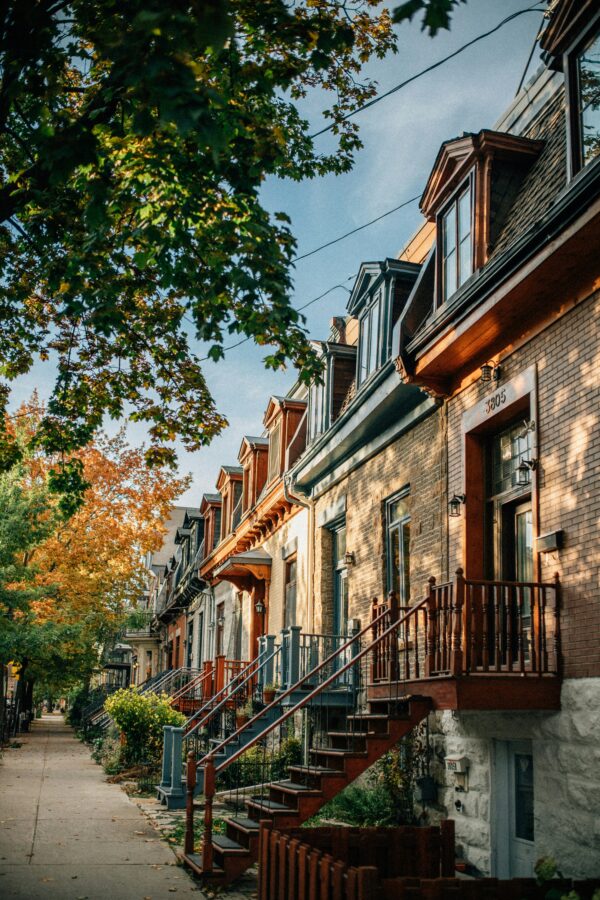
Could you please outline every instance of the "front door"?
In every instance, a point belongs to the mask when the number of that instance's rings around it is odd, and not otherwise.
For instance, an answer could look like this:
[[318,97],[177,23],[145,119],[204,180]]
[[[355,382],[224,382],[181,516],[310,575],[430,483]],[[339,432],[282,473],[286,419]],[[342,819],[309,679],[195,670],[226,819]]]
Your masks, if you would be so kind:
[[346,527],[344,522],[333,530],[333,564],[334,586],[333,634],[346,636],[348,625],[348,595],[347,566],[345,558],[346,550]]
[[534,773],[531,741],[516,742],[500,741],[496,743],[495,812],[494,820],[496,824],[495,845],[495,875],[500,878],[532,877],[535,860],[534,827]]

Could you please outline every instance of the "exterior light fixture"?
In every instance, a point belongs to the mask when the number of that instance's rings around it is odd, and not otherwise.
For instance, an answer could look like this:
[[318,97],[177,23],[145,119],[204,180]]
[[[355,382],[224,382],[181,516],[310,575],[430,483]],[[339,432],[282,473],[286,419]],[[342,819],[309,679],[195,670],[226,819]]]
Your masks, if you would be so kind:
[[463,494],[454,494],[449,503],[449,517],[459,517],[461,514],[461,505],[466,503],[466,496]]
[[225,624],[225,617],[223,616],[219,616],[217,619],[217,625],[221,627]]
[[344,561],[346,566],[353,566],[355,563],[355,554],[351,551],[346,551],[344,555]]
[[255,608],[256,612],[260,615],[264,614],[266,608],[264,602],[260,599],[255,603]]
[[500,380],[501,374],[501,370],[500,366],[496,365],[489,361],[480,366],[481,370],[480,381],[483,383],[489,383],[493,380],[496,384]]
[[537,468],[537,460],[534,459],[530,460],[522,460],[517,469],[517,484],[520,486],[527,486],[530,482],[530,473]]

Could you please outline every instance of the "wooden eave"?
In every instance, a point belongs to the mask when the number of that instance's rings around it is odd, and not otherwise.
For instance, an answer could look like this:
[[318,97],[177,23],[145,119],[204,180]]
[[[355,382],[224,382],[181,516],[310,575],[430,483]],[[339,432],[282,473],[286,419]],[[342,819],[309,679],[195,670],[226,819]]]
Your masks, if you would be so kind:
[[245,436],[242,441],[238,455],[238,460],[242,468],[250,455],[262,453],[268,453],[269,445],[269,441],[268,437],[259,437]]
[[420,208],[428,221],[433,222],[441,209],[473,168],[484,160],[497,158],[513,160],[517,163],[533,162],[543,148],[543,142],[485,129],[474,135],[470,135],[445,143],[440,150],[420,202]]
[[547,58],[553,62],[553,68],[562,69],[562,56],[585,28],[593,16],[600,11],[600,0],[559,0],[551,11],[550,20],[541,37],[540,46]]
[[264,416],[263,423],[269,429],[278,414],[287,410],[292,410],[300,412],[304,410],[307,406],[307,402],[302,400],[297,400],[285,397],[281,397],[271,396]]
[[210,510],[220,508],[222,505],[222,501],[220,497],[214,496],[210,496],[204,495],[201,502],[200,509],[201,514],[205,517]]
[[[600,185],[595,199],[580,216],[553,207],[553,222],[539,223],[529,238],[539,245],[529,254],[525,244],[511,268],[485,286],[480,284],[484,279],[485,271],[473,282],[473,289],[447,309],[441,308],[438,313],[408,347],[408,352],[415,360],[408,381],[447,397],[460,387],[464,378],[487,360],[509,352],[583,300],[600,287],[598,264],[600,250]],[[574,191],[569,205],[579,212],[579,195]],[[579,191],[586,191],[583,182]]]
[[203,563],[200,572],[202,579],[212,580],[214,570],[233,554],[257,548],[288,519],[299,511],[300,507],[294,506],[285,499],[283,481],[280,477],[267,492],[260,497],[256,505],[239,523],[237,529],[225,538],[212,552]]
[[236,482],[241,482],[243,477],[243,470],[239,467],[231,467],[221,467],[216,485],[217,490],[221,493],[223,492],[223,488],[229,483]]

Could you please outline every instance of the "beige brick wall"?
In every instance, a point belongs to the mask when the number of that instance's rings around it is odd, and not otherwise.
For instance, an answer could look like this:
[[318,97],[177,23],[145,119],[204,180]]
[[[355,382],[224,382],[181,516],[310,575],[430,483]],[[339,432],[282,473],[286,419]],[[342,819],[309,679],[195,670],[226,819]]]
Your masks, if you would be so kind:
[[[367,623],[373,597],[384,598],[387,589],[385,576],[384,501],[405,486],[410,488],[411,535],[410,556],[411,601],[415,602],[423,596],[427,578],[432,574],[439,578],[445,575],[446,476],[442,437],[443,413],[436,409],[429,417],[355,470],[316,500],[315,519],[345,495],[346,505],[347,549],[355,554],[355,565],[348,568],[349,618],[360,618],[363,625]],[[332,628],[333,593],[331,532],[325,527],[316,526],[315,531],[315,577],[314,581],[316,630],[327,632]]]
[[[564,530],[564,549],[540,556],[542,579],[549,580],[558,571],[563,585],[562,640],[566,677],[600,676],[600,528],[600,295],[599,291],[502,361],[502,381],[507,381],[531,366],[536,365],[538,384],[537,451],[540,460],[539,481],[539,530],[542,534],[560,529]],[[448,447],[449,491],[457,490],[463,485],[463,452],[461,426],[463,413],[495,389],[477,380],[448,403]],[[449,520],[450,570],[462,563],[462,518]]]

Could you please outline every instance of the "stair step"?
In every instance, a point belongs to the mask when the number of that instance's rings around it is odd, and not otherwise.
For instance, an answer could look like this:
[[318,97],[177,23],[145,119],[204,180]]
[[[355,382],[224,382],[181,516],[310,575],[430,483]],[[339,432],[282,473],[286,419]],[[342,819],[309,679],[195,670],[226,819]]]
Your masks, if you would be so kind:
[[[201,853],[184,854],[179,854],[179,858],[197,875],[203,875],[203,871],[202,867],[203,863]],[[225,878],[225,870],[222,868],[213,864],[213,866],[210,875],[211,880],[219,880]]]
[[212,841],[213,847],[220,852],[229,855],[231,854],[242,855],[248,854],[248,849],[229,837],[228,836],[219,834],[220,835],[212,835]]
[[310,788],[304,785],[289,780],[287,781],[274,782],[269,786],[273,789],[294,795],[301,793],[307,795],[318,795],[322,793],[320,790]]
[[298,810],[294,808],[275,801],[265,799],[247,800],[248,811],[252,814],[255,809],[257,812],[257,821],[265,815],[274,817],[281,814],[298,815]]
[[310,748],[309,752],[314,755],[323,755],[338,758],[359,758],[367,756],[367,751],[350,751],[343,749],[328,748]]
[[313,765],[311,766],[295,765],[288,767],[288,771],[304,775],[317,776],[325,775],[330,776],[345,776],[345,772],[341,770],[336,770],[324,767]]
[[328,731],[328,736],[334,738],[343,738],[347,739],[354,738],[366,739],[368,736],[378,734],[374,732],[358,731],[350,731],[346,732],[338,731]]
[[259,824],[255,820],[245,817],[235,817],[231,818],[227,818],[226,822],[243,832],[248,834],[259,833]]

